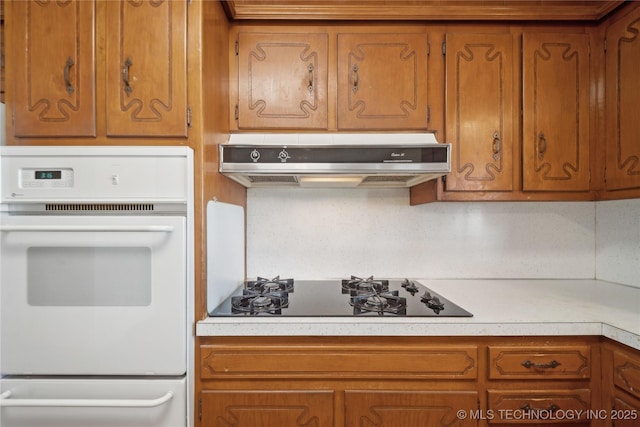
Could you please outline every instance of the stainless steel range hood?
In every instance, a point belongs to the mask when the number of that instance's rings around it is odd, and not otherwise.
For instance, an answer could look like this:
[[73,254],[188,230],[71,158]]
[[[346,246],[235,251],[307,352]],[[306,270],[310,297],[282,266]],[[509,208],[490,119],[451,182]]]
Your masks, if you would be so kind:
[[313,187],[409,187],[450,173],[450,144],[438,143],[433,133],[321,133],[296,134],[231,134],[229,144],[220,145],[220,172],[247,187],[272,186],[283,185]]

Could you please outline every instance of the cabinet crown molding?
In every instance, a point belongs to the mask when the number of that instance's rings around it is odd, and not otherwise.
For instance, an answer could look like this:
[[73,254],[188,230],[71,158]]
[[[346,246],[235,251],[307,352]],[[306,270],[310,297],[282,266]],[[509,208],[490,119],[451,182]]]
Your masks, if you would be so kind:
[[223,2],[228,18],[234,20],[382,20],[386,21],[409,20],[527,20],[541,21],[556,20],[598,21],[625,2],[618,0],[581,1],[577,0],[543,0],[536,3],[517,0],[507,0],[498,4],[483,4],[475,0],[464,0],[447,3],[442,1],[424,0],[398,0],[391,2],[376,0],[361,1],[325,0],[310,2],[303,2],[299,0],[280,0],[276,2],[260,0],[230,0]]

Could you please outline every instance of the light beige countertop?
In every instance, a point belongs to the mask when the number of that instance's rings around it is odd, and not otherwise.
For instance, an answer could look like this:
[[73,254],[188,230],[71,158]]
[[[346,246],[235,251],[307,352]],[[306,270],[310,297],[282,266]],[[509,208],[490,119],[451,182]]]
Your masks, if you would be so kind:
[[510,280],[506,279],[464,280],[445,280],[417,279],[424,285],[472,313],[472,318],[360,317],[280,317],[276,316],[242,317],[210,317],[197,322],[196,335],[201,336],[385,336],[393,335],[416,336],[506,336],[601,335],[640,350],[640,288],[631,287],[598,280]]

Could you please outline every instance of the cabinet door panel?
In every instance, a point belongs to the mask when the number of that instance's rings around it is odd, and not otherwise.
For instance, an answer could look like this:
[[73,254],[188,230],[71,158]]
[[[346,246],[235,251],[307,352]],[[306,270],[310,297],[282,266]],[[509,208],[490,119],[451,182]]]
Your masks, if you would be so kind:
[[186,16],[186,1],[110,1],[106,3],[107,17],[107,35],[106,39],[107,67],[106,74],[107,136],[164,136],[187,137],[187,119]]
[[613,25],[607,30],[606,73],[606,106],[605,110],[607,126],[606,155],[606,190],[612,190],[635,188],[640,188],[640,120],[638,120],[638,97],[640,93],[640,80],[637,73],[640,68],[640,9],[636,9],[633,13]]
[[392,391],[346,390],[344,394],[345,414],[345,426],[375,426],[396,427],[419,426],[447,426],[466,427],[477,426],[478,421],[471,418],[460,417],[458,411],[462,411],[466,414],[477,409],[478,395],[473,391],[458,391],[454,392],[440,391]]
[[13,69],[14,107],[13,116],[15,137],[67,136],[95,136],[95,6],[93,1],[45,2],[29,1],[9,2],[6,7],[12,7],[16,34],[15,58],[10,58]]
[[640,357],[634,358],[625,352],[614,351],[613,355],[614,371],[614,382],[615,386],[623,390],[638,399],[640,399]]
[[512,101],[513,68],[512,39],[511,34],[446,34],[446,141],[452,144],[452,172],[446,178],[446,191],[511,191],[513,187],[513,163],[512,150],[513,144]]
[[337,121],[339,129],[427,129],[427,34],[338,34],[338,74],[337,78],[338,114]]
[[202,427],[273,427],[296,426],[333,427],[333,391],[284,390],[280,391],[228,390],[202,391]]
[[240,33],[238,37],[238,71],[239,75],[238,124],[239,129],[256,128],[295,128],[326,129],[328,113],[327,106],[327,80],[328,34],[282,34]]
[[640,401],[624,395],[614,397],[611,415],[613,427],[637,427],[640,422]]
[[589,101],[589,47],[588,36],[583,34],[523,34],[523,189],[535,191],[589,191]]

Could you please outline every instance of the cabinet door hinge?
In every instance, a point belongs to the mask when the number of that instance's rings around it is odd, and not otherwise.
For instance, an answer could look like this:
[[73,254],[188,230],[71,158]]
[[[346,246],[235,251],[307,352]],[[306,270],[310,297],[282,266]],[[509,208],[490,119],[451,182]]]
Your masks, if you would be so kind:
[[427,57],[431,56],[430,55],[430,43],[431,42],[427,41]]
[[239,107],[237,103],[234,108],[234,118],[237,122],[239,118]]
[[235,55],[238,56],[239,54],[239,42],[238,38],[235,42]]
[[430,115],[431,117],[430,110],[430,105],[428,105],[427,108],[427,118],[426,116],[427,122],[427,127],[430,123]]
[[202,419],[202,408],[203,404],[202,403],[202,399],[199,399],[198,404],[198,419],[201,423]]
[[442,55],[445,56],[446,56],[446,41],[442,42]]
[[189,107],[187,107],[186,116],[186,123],[188,128],[191,128],[192,124],[192,109],[189,105]]

